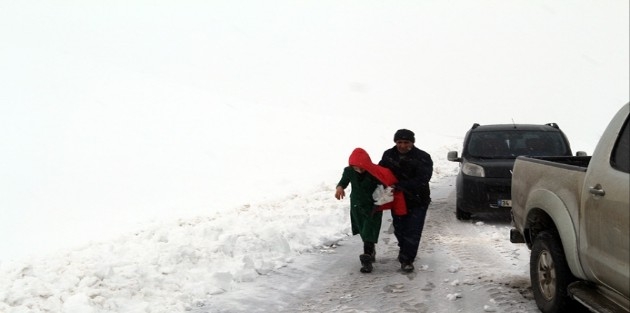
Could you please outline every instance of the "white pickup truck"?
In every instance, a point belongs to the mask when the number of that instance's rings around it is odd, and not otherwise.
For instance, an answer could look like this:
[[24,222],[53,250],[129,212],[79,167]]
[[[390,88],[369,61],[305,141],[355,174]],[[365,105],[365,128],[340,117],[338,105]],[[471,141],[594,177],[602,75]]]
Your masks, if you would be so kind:
[[585,307],[594,312],[630,312],[630,270],[629,266],[630,252],[630,153],[629,104],[625,104],[612,119],[601,138],[592,156],[560,157],[518,157],[515,161],[511,186],[512,202],[512,228],[509,239],[514,243],[526,243],[531,250],[530,265],[531,284],[536,302],[541,311],[545,313],[571,312],[576,308]]

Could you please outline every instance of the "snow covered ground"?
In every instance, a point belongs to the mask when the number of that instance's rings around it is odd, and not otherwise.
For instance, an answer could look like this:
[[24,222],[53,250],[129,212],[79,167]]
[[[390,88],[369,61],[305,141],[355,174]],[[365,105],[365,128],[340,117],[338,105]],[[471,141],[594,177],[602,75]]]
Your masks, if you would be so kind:
[[338,201],[333,199],[334,185],[321,186],[304,194],[296,194],[277,201],[242,206],[222,214],[174,221],[122,236],[116,240],[90,244],[85,247],[3,266],[0,270],[0,312],[204,312],[537,312],[529,288],[528,264],[529,252],[525,246],[509,243],[509,222],[504,215],[480,215],[472,221],[462,222],[454,218],[454,175],[437,175],[432,184],[432,199],[415,272],[407,275],[398,269],[396,240],[391,232],[389,215],[385,214],[374,273],[360,274],[358,256],[363,249],[359,236],[349,236],[348,200]]
[[[482,219],[483,224],[455,222],[448,194],[458,165],[445,160],[447,150],[459,150],[464,133],[474,123],[558,123],[568,136],[574,149],[591,153],[609,118],[629,99],[629,2],[616,0],[535,1],[402,1],[395,4],[369,0],[331,1],[142,1],[75,2],[23,0],[0,3],[0,312],[203,312],[251,310],[343,311],[398,310],[425,312],[528,311],[531,304],[527,289],[525,248],[507,243],[506,222]],[[383,234],[376,271],[370,276],[357,275],[356,238],[349,237],[348,202],[334,200],[332,191],[352,149],[362,146],[377,161],[383,150],[392,146],[393,133],[401,127],[415,131],[418,146],[432,154],[435,164],[433,186],[434,198],[416,276],[397,273],[391,235]]]
[[359,237],[346,237],[332,245],[322,247],[317,251],[295,257],[286,266],[260,278],[254,282],[242,284],[238,290],[212,296],[207,300],[198,302],[192,311],[197,313],[218,312],[434,312],[538,312],[529,285],[529,250],[523,245],[514,245],[509,242],[509,222],[503,214],[479,214],[473,221],[462,222],[454,218],[453,176],[448,176],[433,182],[432,199],[415,272],[409,274],[400,271],[396,258],[398,251],[395,238],[390,228],[392,220],[387,217],[382,230],[381,240],[377,246],[377,259],[374,272],[367,274],[360,273],[358,255],[363,247]]

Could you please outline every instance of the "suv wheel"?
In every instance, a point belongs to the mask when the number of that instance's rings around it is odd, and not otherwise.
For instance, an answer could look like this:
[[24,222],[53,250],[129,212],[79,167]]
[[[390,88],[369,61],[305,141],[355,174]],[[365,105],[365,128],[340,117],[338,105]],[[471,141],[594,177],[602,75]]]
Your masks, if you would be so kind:
[[538,307],[543,313],[554,313],[565,312],[571,301],[567,292],[567,286],[575,280],[569,269],[564,253],[562,245],[558,236],[549,232],[543,231],[536,236],[532,247],[530,261],[530,278],[535,300]]
[[459,204],[457,202],[456,207],[456,218],[459,220],[470,220],[471,218],[471,213],[464,211],[461,209]]

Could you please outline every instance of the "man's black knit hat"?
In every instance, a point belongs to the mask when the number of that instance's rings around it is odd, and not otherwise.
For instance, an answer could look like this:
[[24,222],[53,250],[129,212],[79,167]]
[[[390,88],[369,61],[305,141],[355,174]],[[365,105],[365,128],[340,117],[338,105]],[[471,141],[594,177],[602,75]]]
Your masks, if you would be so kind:
[[408,140],[412,142],[416,142],[416,138],[414,136],[415,134],[411,131],[407,129],[400,129],[396,131],[396,134],[394,134],[394,141],[403,140]]
[[400,129],[395,133],[394,138],[394,142],[398,141],[399,140],[407,140],[413,143],[415,143],[415,135],[411,130],[405,129]]

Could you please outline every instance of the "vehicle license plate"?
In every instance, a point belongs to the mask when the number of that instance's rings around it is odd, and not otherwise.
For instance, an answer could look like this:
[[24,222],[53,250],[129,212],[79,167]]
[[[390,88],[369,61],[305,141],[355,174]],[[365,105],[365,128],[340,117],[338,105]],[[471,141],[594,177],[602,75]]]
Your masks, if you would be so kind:
[[498,200],[498,206],[501,207],[509,207],[513,206],[511,204],[511,200],[506,200],[500,199],[502,200]]

